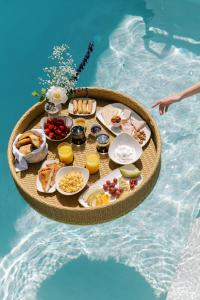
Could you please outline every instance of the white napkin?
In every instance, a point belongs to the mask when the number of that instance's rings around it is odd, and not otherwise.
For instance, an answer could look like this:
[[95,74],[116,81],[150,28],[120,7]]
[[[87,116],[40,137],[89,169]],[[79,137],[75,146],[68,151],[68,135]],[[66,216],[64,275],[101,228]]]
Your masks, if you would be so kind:
[[21,135],[20,133],[15,139],[13,143],[13,149],[12,149],[14,157],[15,157],[15,168],[16,172],[18,172],[23,171],[28,169],[28,162],[30,163],[34,163],[39,162],[44,159],[48,152],[48,147],[46,143],[46,137],[42,130],[40,129],[31,129],[33,130],[29,130],[29,131],[41,136],[43,141],[43,142],[39,149],[35,149],[34,151],[27,155],[26,156],[21,153],[16,147],[16,143],[17,143],[19,138]]

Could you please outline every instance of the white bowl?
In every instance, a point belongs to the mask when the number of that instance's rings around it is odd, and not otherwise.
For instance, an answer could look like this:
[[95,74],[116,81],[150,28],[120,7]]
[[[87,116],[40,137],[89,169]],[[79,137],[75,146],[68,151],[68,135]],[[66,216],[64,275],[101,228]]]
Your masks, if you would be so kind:
[[[55,117],[51,116],[53,117],[43,117],[40,122],[40,125],[47,139],[51,141],[59,142],[64,140],[68,137],[69,137],[71,133],[71,129],[73,125],[73,121],[71,117],[67,116],[53,116]],[[70,127],[70,131],[69,134],[68,134],[63,138],[58,140],[54,139],[52,139],[47,135],[45,133],[44,126],[47,121],[47,119],[54,119],[52,118],[61,119],[64,121],[65,125]]]
[[[89,179],[89,171],[85,168],[78,167],[74,166],[66,166],[68,167],[64,167],[59,170],[56,175],[55,182],[57,191],[64,195],[73,195],[79,193],[86,185]],[[79,172],[83,175],[84,181],[84,183],[82,187],[78,191],[71,193],[64,192],[64,191],[60,189],[59,184],[60,181],[63,175],[66,175],[73,171],[78,172]]]
[[[140,144],[132,137],[129,134],[125,133],[121,133],[115,138],[109,149],[109,152],[108,152],[110,159],[118,164],[123,165],[124,165],[136,162],[140,157],[142,154],[142,148]],[[132,149],[131,150],[130,158],[126,157],[126,159],[124,159],[119,157],[118,155],[119,152],[123,153],[118,149],[122,150],[122,146],[127,146]]]

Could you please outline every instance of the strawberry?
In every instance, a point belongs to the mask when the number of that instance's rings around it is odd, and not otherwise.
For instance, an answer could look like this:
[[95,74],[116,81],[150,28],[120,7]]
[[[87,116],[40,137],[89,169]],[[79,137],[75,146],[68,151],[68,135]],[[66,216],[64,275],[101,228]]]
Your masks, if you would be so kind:
[[55,137],[57,138],[55,139],[59,140],[63,138],[61,135],[59,135]]
[[61,125],[60,124],[59,128],[63,133],[66,129],[65,126]]
[[52,124],[51,125],[50,123],[49,128],[51,131],[54,129],[54,125]]
[[54,123],[53,122],[53,119],[49,118],[48,120],[47,118],[47,123],[50,124]]
[[50,138],[53,139],[54,139],[55,135],[54,133],[50,132],[49,135]]
[[50,129],[48,128],[45,129],[45,134],[48,135],[49,135],[50,131]]
[[55,133],[57,136],[61,135],[62,132],[58,129],[56,131],[55,129]]

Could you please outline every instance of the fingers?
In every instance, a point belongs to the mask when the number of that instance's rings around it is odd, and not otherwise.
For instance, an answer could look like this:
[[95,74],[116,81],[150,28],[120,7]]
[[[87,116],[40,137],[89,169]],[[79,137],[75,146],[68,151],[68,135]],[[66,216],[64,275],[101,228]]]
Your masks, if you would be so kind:
[[159,100],[153,104],[152,107],[153,108],[157,107],[158,105],[159,107],[159,111],[160,115],[162,115],[166,113],[167,112],[170,105],[171,104],[167,104],[166,100],[165,103],[163,100]]
[[169,106],[168,104],[165,108],[165,114],[168,110]]
[[163,115],[164,113],[164,108],[162,104],[160,104],[159,107],[159,111],[160,115]]
[[155,102],[152,106],[152,108],[154,108],[160,104],[160,101]]

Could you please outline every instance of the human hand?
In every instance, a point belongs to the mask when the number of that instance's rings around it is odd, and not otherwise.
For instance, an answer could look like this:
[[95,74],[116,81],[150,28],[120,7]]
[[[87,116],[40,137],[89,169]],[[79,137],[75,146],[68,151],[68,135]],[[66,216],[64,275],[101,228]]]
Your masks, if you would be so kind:
[[169,96],[162,99],[160,99],[154,103],[155,104],[151,107],[154,108],[156,107],[159,106],[159,111],[161,116],[162,115],[167,112],[170,105],[181,100],[181,96],[180,94],[176,94],[178,95]]

